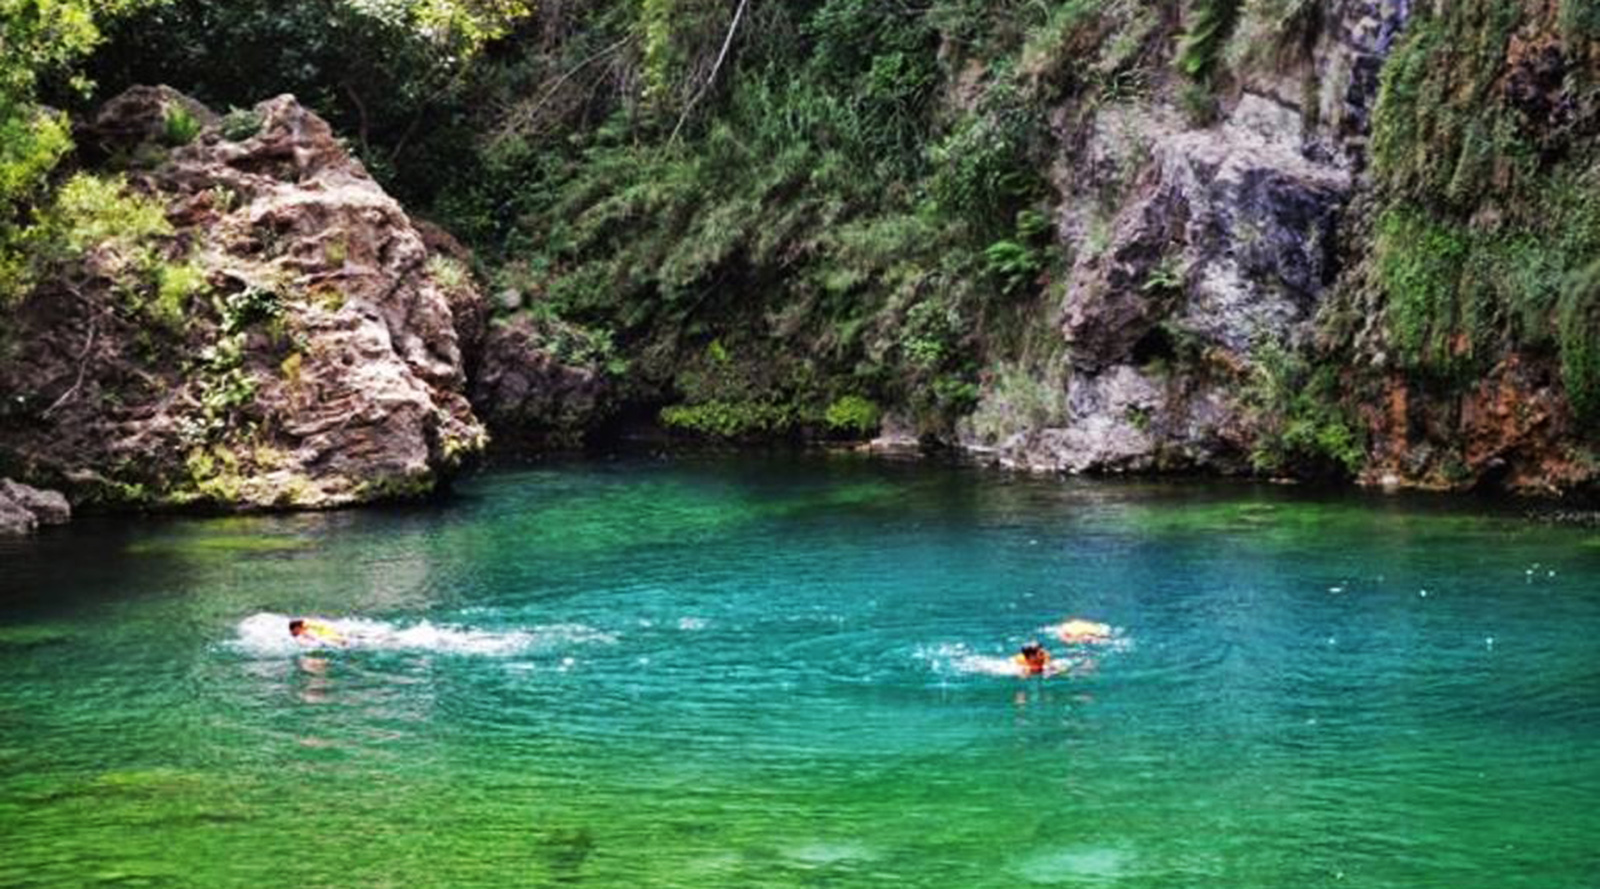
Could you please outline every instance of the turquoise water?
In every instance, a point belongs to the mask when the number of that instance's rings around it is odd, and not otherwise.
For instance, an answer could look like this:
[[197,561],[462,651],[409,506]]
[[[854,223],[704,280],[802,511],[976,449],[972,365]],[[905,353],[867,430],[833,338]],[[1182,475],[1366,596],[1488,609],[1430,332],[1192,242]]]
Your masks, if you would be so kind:
[[[1594,887],[1600,879],[1600,532],[1544,526],[1470,502],[1325,495],[1277,487],[1064,482],[850,459],[774,457],[578,463],[482,475],[438,508],[275,517],[92,521],[0,547],[0,886],[323,887],[1018,887]],[[357,640],[346,650],[302,651],[277,629],[290,613],[329,616]],[[1071,670],[1043,681],[993,673],[1029,638],[1044,638]],[[1069,615],[1105,620],[1120,629],[1110,644],[1068,648],[1042,630]]]

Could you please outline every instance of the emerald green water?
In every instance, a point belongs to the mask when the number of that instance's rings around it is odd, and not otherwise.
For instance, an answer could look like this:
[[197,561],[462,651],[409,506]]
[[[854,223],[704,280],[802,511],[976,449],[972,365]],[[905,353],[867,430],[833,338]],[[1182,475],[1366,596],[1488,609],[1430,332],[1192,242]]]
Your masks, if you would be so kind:
[[[1473,502],[1324,496],[1274,487],[1083,483],[817,457],[580,463],[480,476],[448,504],[426,509],[257,518],[93,520],[0,550],[0,887],[726,887],[1307,886],[1594,887],[1600,879],[1600,533],[1534,524]],[[1108,646],[1050,646],[1073,664],[1069,675],[1030,681],[989,672],[1021,643],[1069,615],[1102,619],[1121,629]],[[326,615],[362,638],[346,651],[305,652],[278,629],[288,614]]]

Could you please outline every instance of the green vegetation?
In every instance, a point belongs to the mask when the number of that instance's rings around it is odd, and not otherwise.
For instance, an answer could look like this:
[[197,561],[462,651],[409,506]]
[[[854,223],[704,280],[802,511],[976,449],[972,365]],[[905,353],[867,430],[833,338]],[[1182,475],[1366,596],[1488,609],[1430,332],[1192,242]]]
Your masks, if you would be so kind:
[[752,401],[737,402],[710,401],[696,404],[670,406],[661,410],[660,419],[665,426],[709,437],[727,439],[766,437],[788,434],[796,428],[799,417],[794,405]]
[[204,125],[186,108],[176,104],[168,108],[164,123],[163,141],[169,146],[174,147],[186,145],[198,137]]
[[881,422],[881,410],[876,403],[857,395],[845,395],[833,402],[827,409],[824,415],[824,422],[831,431],[859,438],[864,438],[876,434]]
[[[1600,351],[1600,328],[1594,324],[1600,292],[1585,286],[1564,286],[1600,256],[1600,152],[1592,139],[1579,139],[1544,102],[1558,102],[1558,96],[1507,90],[1507,77],[1528,76],[1514,70],[1508,57],[1512,38],[1533,14],[1522,5],[1494,0],[1468,0],[1416,18],[1384,70],[1372,141],[1373,172],[1380,191],[1373,279],[1384,297],[1388,337],[1404,367],[1435,379],[1467,384],[1507,352],[1555,353],[1576,414],[1587,424],[1600,420],[1593,355]],[[1563,4],[1563,31],[1580,34],[1591,19],[1574,4]],[[1588,80],[1575,71],[1564,87],[1581,103],[1600,97]]]
[[1185,31],[1174,64],[1192,83],[1181,96],[1183,103],[1192,122],[1203,125],[1214,122],[1217,112],[1214,90],[1222,65],[1223,50],[1239,22],[1242,0],[1197,0],[1190,7]]
[[[496,291],[513,289],[550,329],[624,379],[626,401],[686,408],[666,415],[708,429],[824,428],[826,409],[842,392],[901,407],[924,429],[945,429],[974,406],[988,332],[1060,277],[1064,260],[1052,239],[1047,113],[1063,97],[1121,79],[1155,37],[1159,16],[1099,0],[993,5],[954,0],[908,11],[865,0],[730,5],[693,0],[598,0],[541,9],[535,21],[522,3],[275,4],[264,0],[173,0],[118,25],[91,70],[103,83],[178,83],[215,107],[244,106],[262,97],[261,72],[325,114],[398,198],[471,242]],[[704,349],[715,340],[738,345],[743,381],[736,391],[706,391]],[[221,122],[224,139],[248,139],[260,122],[236,110]],[[439,266],[433,274],[449,287],[457,271]],[[945,95],[961,79],[960,101]]]
[[[53,249],[64,236],[82,249],[93,239],[62,232],[59,224],[74,217],[74,210],[54,210],[53,172],[72,145],[66,116],[42,105],[39,94],[43,84],[61,82],[67,90],[83,93],[90,84],[72,68],[101,42],[100,24],[150,3],[145,0],[0,0],[0,134],[0,309],[16,304],[33,284],[40,264],[39,250]],[[34,217],[48,214],[58,228],[48,233],[40,231]],[[79,182],[80,193],[90,188]]]
[[1354,475],[1365,459],[1365,444],[1360,425],[1342,396],[1338,368],[1331,364],[1313,364],[1307,357],[1276,342],[1261,341],[1254,348],[1251,377],[1241,394],[1242,400],[1254,414],[1258,436],[1250,457],[1257,471],[1271,474],[1319,469],[1333,475]]
[[[722,438],[873,434],[886,410],[926,435],[970,428],[987,441],[1061,422],[1069,362],[1054,326],[1070,264],[1111,244],[1115,215],[1151,154],[1131,149],[1082,212],[1058,213],[1063,143],[1090,138],[1104,106],[1136,100],[1185,105],[1195,123],[1210,123],[1253,69],[1295,77],[1323,28],[1327,4],[1306,0],[1197,0],[1148,4],[1094,0],[936,0],[910,7],[867,0],[584,0],[535,8],[528,0],[225,0],[0,0],[6,16],[0,102],[0,307],[84,263],[115,279],[122,317],[173,333],[155,345],[172,352],[197,304],[220,318],[220,334],[186,343],[207,417],[190,441],[211,445],[243,418],[259,373],[298,379],[300,354],[290,345],[252,371],[240,356],[252,330],[283,340],[284,322],[272,287],[212,288],[155,203],[116,180],[75,169],[65,115],[131,83],[171,83],[226,113],[216,132],[230,142],[255,138],[264,123],[251,104],[290,91],[329,119],[357,156],[411,211],[440,223],[472,247],[472,265],[434,257],[426,272],[451,292],[480,279],[505,298],[499,322],[521,315],[556,358],[610,375],[624,403],[653,411],[673,429]],[[1600,429],[1600,140],[1595,139],[1600,12],[1578,0],[1539,7],[1502,0],[1416,6],[1383,71],[1372,122],[1370,184],[1340,258],[1349,269],[1314,353],[1264,346],[1245,398],[1263,427],[1255,459],[1265,472],[1305,461],[1348,473],[1361,461],[1360,425],[1346,407],[1368,366],[1427,382],[1431,392],[1457,393],[1513,351],[1559,372],[1580,421]],[[1143,369],[1162,378],[1223,371],[1192,332],[1163,325],[1171,349]],[[1194,271],[1174,252],[1136,283],[1152,301],[1177,299]],[[201,136],[198,114],[174,103],[157,141],[175,149]],[[338,312],[345,296],[327,283],[312,303]],[[351,246],[330,239],[323,260],[343,264]],[[1065,246],[1056,226],[1084,237]]]
[[234,108],[221,119],[219,130],[224,139],[235,142],[247,141],[259,134],[264,123],[262,116],[254,110]]

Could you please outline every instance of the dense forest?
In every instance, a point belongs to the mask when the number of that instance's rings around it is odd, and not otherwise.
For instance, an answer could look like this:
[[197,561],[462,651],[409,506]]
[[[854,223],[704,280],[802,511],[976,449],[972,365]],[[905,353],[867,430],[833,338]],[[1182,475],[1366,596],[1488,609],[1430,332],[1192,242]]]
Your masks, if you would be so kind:
[[[4,0],[0,170],[0,363],[39,365],[44,342],[61,358],[52,374],[0,373],[3,467],[105,501],[234,503],[307,437],[257,402],[311,363],[301,302],[337,313],[345,297],[301,282],[274,288],[241,273],[231,283],[164,193],[186,152],[259,138],[263,101],[287,92],[331,126],[341,145],[430,234],[429,287],[465,295],[451,298],[461,350],[456,382],[498,441],[568,444],[620,422],[652,421],[685,434],[725,439],[868,438],[886,432],[1036,470],[1260,473],[1446,488],[1584,491],[1600,476],[1600,8],[1585,0],[999,0],[547,0],[115,0]],[[170,461],[85,456],[77,467],[39,455],[65,424],[157,399],[156,390],[185,392],[179,427],[146,438],[180,455]],[[105,102],[133,85],[170,85],[158,132],[138,145],[73,134]],[[424,487],[483,439],[464,409],[437,407],[456,418],[427,433],[429,473],[399,472]],[[132,344],[121,357],[171,371],[138,396],[89,357],[113,325]],[[480,382],[537,355],[533,384],[569,393],[507,408]],[[43,306],[67,292],[105,305],[64,318]],[[316,505],[298,480],[264,499],[279,505]],[[356,498],[411,491],[388,480]]]

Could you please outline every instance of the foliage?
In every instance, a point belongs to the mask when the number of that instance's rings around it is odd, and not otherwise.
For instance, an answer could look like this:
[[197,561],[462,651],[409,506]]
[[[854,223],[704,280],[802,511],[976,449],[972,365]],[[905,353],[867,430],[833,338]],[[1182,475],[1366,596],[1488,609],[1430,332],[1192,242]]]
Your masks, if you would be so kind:
[[[1465,0],[1417,14],[1383,71],[1373,122],[1372,157],[1378,204],[1374,280],[1383,302],[1386,336],[1406,368],[1464,387],[1508,350],[1557,358],[1571,402],[1580,419],[1600,413],[1593,356],[1599,291],[1582,283],[1600,248],[1599,145],[1567,122],[1568,113],[1539,103],[1560,101],[1567,108],[1592,108],[1600,97],[1595,84],[1575,71],[1562,85],[1559,100],[1547,84],[1520,91],[1505,88],[1512,71],[1513,35],[1538,21],[1527,6],[1490,0]],[[1590,27],[1589,17],[1574,4],[1563,3],[1559,25],[1569,37]]]
[[1196,0],[1191,7],[1186,30],[1179,47],[1175,63],[1179,71],[1193,81],[1208,84],[1212,83],[1218,70],[1224,47],[1239,21],[1243,0]]
[[42,234],[29,226],[34,214],[50,214],[50,175],[71,147],[70,131],[64,115],[45,109],[38,100],[41,83],[64,78],[76,92],[87,91],[90,82],[73,74],[70,67],[100,42],[100,23],[152,2],[145,0],[0,0],[0,310],[16,302],[28,289],[40,261],[31,255]]
[[971,428],[976,437],[987,444],[999,444],[1014,433],[1035,431],[1065,425],[1068,364],[1061,355],[1052,355],[1038,365],[1021,361],[1002,363],[986,376],[977,409],[970,418]]
[[1460,227],[1438,223],[1419,211],[1398,208],[1389,211],[1379,223],[1375,248],[1379,275],[1389,299],[1388,318],[1391,334],[1401,353],[1414,366],[1426,364],[1445,365],[1459,345],[1454,336],[1458,323],[1455,298],[1468,250],[1467,234]]
[[1275,341],[1263,340],[1256,344],[1252,354],[1251,377],[1241,393],[1241,400],[1252,413],[1257,436],[1251,457],[1257,471],[1268,473],[1329,473],[1352,475],[1364,464],[1366,445],[1360,424],[1341,399],[1337,365],[1312,363],[1307,357]]
[[875,434],[878,430],[881,420],[881,408],[874,402],[858,395],[844,395],[829,405],[824,414],[824,422],[830,430],[855,437],[862,438]]
[[727,439],[758,437],[786,434],[794,429],[799,419],[794,405],[756,401],[731,402],[723,401],[710,401],[698,404],[670,406],[662,409],[660,415],[661,422],[667,427],[695,433],[709,437]]
[[260,113],[252,109],[232,108],[220,121],[220,132],[224,139],[235,142],[242,142],[257,136],[265,123]]
[[461,262],[447,256],[435,255],[429,258],[426,268],[429,274],[439,286],[448,291],[457,291],[470,287],[472,283],[471,273]]
[[205,292],[207,284],[203,267],[193,261],[180,264],[163,263],[159,268],[156,295],[147,310],[156,321],[172,331],[181,331],[184,327],[188,311],[195,297]]
[[[329,119],[337,131],[352,135],[355,150],[371,170],[405,201],[428,200],[448,179],[461,145],[471,143],[463,108],[469,77],[495,43],[532,15],[532,6],[523,0],[325,0],[313,3],[282,3],[275,0],[164,0],[108,24],[106,45],[92,58],[89,73],[109,90],[139,83],[174,83],[212,107],[251,106],[265,96],[290,92]],[[260,123],[246,111],[224,121],[223,136],[236,142],[254,135]]]
[[193,363],[192,374],[198,389],[201,412],[199,417],[186,423],[180,432],[187,444],[193,444],[214,441],[237,424],[241,411],[253,401],[259,382],[244,365],[245,333],[235,332],[224,336],[202,350]]
[[203,124],[186,108],[180,104],[172,104],[166,110],[164,121],[163,140],[168,146],[176,147],[189,144],[197,137],[203,128]]
[[242,290],[218,299],[217,310],[222,322],[221,326],[224,333],[230,336],[241,333],[254,324],[275,319],[281,316],[282,308],[278,295],[272,290],[256,286],[249,286]]
[[1561,348],[1563,379],[1574,413],[1589,430],[1600,429],[1600,262],[1590,266],[1572,279],[1561,300],[1558,318],[1558,334]]
[[159,202],[128,191],[122,179],[79,173],[67,179],[48,205],[35,210],[32,224],[9,233],[17,262],[10,270],[13,301],[40,281],[69,265],[93,258],[98,272],[137,288],[153,280],[160,270],[160,259],[149,246],[152,239],[173,233]]

